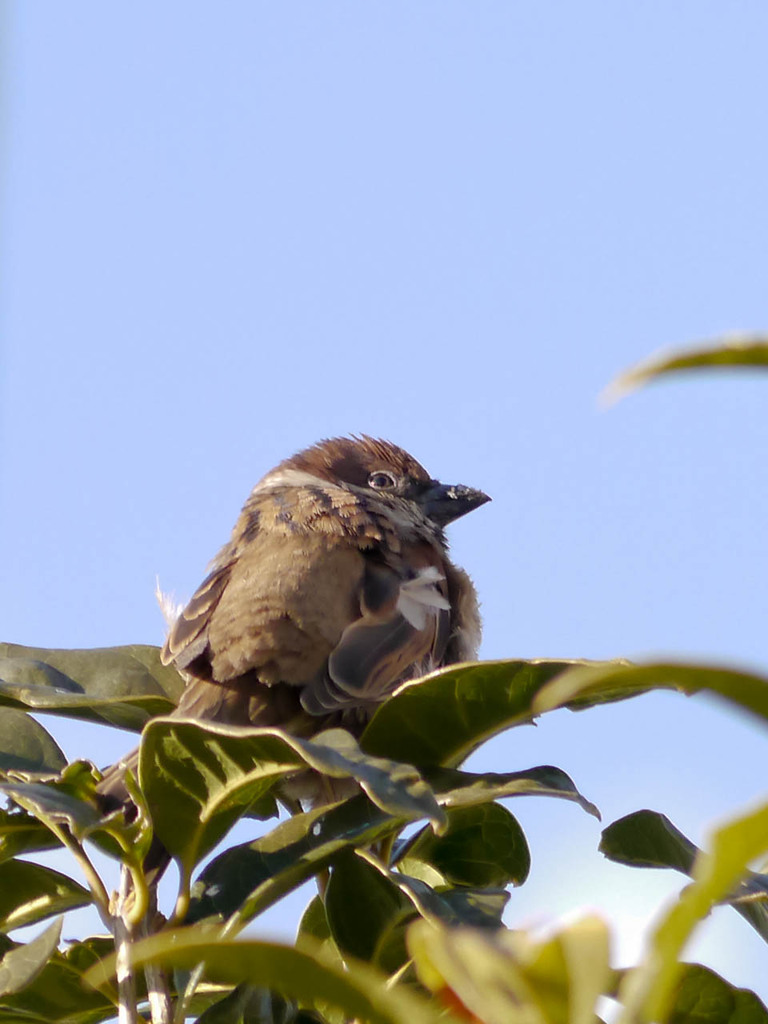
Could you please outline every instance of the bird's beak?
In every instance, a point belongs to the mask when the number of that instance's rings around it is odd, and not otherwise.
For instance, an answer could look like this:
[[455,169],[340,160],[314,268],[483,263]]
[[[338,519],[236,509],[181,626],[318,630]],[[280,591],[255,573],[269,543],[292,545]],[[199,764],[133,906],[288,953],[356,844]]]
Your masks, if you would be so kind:
[[441,527],[452,522],[491,500],[489,496],[482,491],[462,485],[446,485],[436,482],[421,496],[420,503],[427,517]]

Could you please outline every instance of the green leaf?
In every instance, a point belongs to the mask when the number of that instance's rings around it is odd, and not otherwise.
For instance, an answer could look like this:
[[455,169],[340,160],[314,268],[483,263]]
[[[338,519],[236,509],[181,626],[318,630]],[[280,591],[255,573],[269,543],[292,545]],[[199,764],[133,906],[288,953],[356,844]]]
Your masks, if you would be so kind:
[[337,853],[348,846],[366,845],[402,827],[405,821],[391,817],[362,795],[351,800],[294,816],[255,841],[227,849],[207,865],[192,889],[192,901],[187,919],[194,922],[215,914],[227,918],[237,912],[240,920],[245,923],[324,868]]
[[[351,963],[346,970],[327,964],[296,948],[274,943],[217,939],[215,930],[198,926],[160,934],[136,944],[133,950],[134,966],[155,962],[178,968],[190,969],[204,961],[208,980],[235,985],[244,982],[269,989],[306,1007],[322,1010],[327,1006],[338,1008],[352,1018],[359,1018],[369,1024],[451,1024],[451,1018],[444,1015],[426,999],[400,986],[388,986],[386,976],[363,964]],[[115,966],[114,957],[90,970],[85,979],[94,985],[100,985],[114,974]]]
[[671,349],[661,351],[623,373],[610,384],[604,393],[604,401],[609,404],[618,400],[630,392],[669,373],[703,369],[744,368],[765,368],[768,364],[768,335],[760,334],[735,335],[701,343],[686,349]]
[[26,944],[18,946],[5,953],[0,962],[0,1004],[3,996],[21,991],[32,983],[39,975],[57,949],[63,920],[59,918],[38,936]]
[[[663,815],[648,809],[628,815],[604,829],[600,850],[611,860],[633,866],[657,868],[672,868],[692,877],[696,857],[702,852]],[[732,893],[722,901],[732,906],[768,941],[768,876],[749,872]]]
[[536,940],[523,932],[483,931],[466,928],[454,929],[436,928],[419,920],[409,928],[408,943],[420,980],[447,1005],[464,1007],[466,1016],[473,1014],[486,1024],[594,1024],[596,1002],[608,990],[611,978],[608,956],[609,940],[606,925],[596,917],[585,917],[546,940]]
[[[114,949],[111,939],[96,937],[75,944],[63,953],[55,952],[32,982],[21,991],[0,997],[0,1024],[92,1024],[116,1017],[116,992],[111,986],[107,994],[84,987],[81,980],[84,970],[99,962]],[[12,949],[27,948],[11,944]],[[139,984],[141,997],[145,993]]]
[[11,782],[0,785],[0,791],[7,793],[14,801],[31,813],[43,823],[65,823],[76,837],[81,837],[102,820],[96,791],[97,773],[92,763],[87,761],[75,761],[68,765],[56,776],[43,781],[25,782]]
[[254,804],[261,806],[267,815],[278,812],[269,794],[276,782],[301,763],[301,759],[273,732],[170,718],[155,719],[144,729],[139,756],[139,779],[157,835],[170,854],[176,858],[187,872],[216,845],[238,819]]
[[375,757],[363,752],[350,733],[342,729],[332,729],[319,734],[311,743],[304,741],[300,746],[309,765],[331,776],[355,778],[374,804],[391,814],[409,819],[426,818],[437,831],[446,826],[446,818],[430,788],[412,766],[384,757]]
[[385,873],[375,867],[366,859],[347,849],[335,859],[325,894],[325,907],[330,931],[336,945],[345,955],[371,962],[382,935],[393,930],[396,925],[414,916],[417,911],[412,902]]
[[626,662],[612,662],[577,666],[564,673],[543,689],[534,702],[535,712],[540,713],[562,707],[579,710],[610,700],[622,700],[655,689],[677,690],[689,695],[707,691],[756,716],[764,724],[768,717],[768,680],[750,673],[724,668],[676,663],[653,663],[645,665],[632,665]]
[[0,864],[0,931],[6,932],[47,918],[71,909],[87,905],[92,901],[89,893],[71,878],[44,866],[21,860],[11,860]]
[[64,825],[75,840],[81,844],[87,838],[109,855],[120,858],[129,853],[137,863],[146,853],[152,834],[140,814],[135,821],[127,822],[120,810],[103,816],[96,788],[99,774],[90,761],[75,761],[65,767],[59,776],[39,782],[20,782],[0,784],[0,792],[5,792],[18,804],[35,817],[39,824],[50,830],[57,843],[60,827]]
[[697,847],[680,832],[665,815],[648,810],[641,810],[630,814],[607,826],[603,832],[599,850],[610,860],[632,866],[675,869],[690,876],[696,856],[700,853]]
[[66,763],[66,757],[48,732],[28,714],[22,711],[6,707],[0,716],[0,772],[51,773],[58,772]]
[[506,797],[525,796],[539,796],[560,798],[575,802],[585,811],[600,820],[599,810],[581,795],[568,775],[560,769],[553,766],[540,766],[518,772],[504,773],[470,773],[452,769],[424,769],[424,775],[434,791],[439,794],[440,802],[446,807],[475,806]]
[[346,954],[371,962],[393,975],[408,959],[405,937],[406,924],[418,915],[450,927],[473,926],[498,930],[508,895],[503,889],[449,889],[439,892],[419,879],[391,870],[369,851],[346,851],[334,860],[333,869],[325,894],[326,911],[332,934],[338,948]]
[[281,778],[307,766],[333,778],[355,778],[381,807],[406,818],[427,816],[440,824],[445,818],[429,788],[412,768],[379,758],[363,755],[352,736],[343,729],[330,730],[309,741],[287,735],[278,729],[257,729],[170,718],[154,720],[145,730],[140,751],[140,779],[160,840],[188,871],[206,854],[255,800],[263,799]]
[[61,846],[60,841],[40,822],[34,816],[16,807],[9,809],[0,809],[0,862],[10,859],[21,853],[53,849]]
[[407,874],[427,880],[417,868],[422,861],[432,866],[447,884],[477,887],[503,887],[509,884],[520,885],[524,882],[530,869],[530,852],[522,829],[510,812],[498,803],[486,803],[481,805],[455,808],[450,811],[448,830],[443,836],[436,836],[426,830],[422,831],[397,866]]
[[391,757],[420,767],[443,765],[455,767],[488,738],[514,725],[530,722],[534,718],[533,700],[543,686],[566,669],[585,662],[550,661],[490,661],[443,669],[405,686],[379,707],[365,731],[360,742],[362,749],[371,754]]
[[671,1009],[674,991],[680,977],[679,955],[697,925],[709,912],[712,905],[728,897],[748,870],[750,861],[768,853],[768,803],[718,829],[712,837],[711,850],[697,856],[693,869],[693,883],[683,890],[678,901],[659,923],[652,935],[648,955],[641,966],[627,974],[620,993],[625,1006],[621,1022],[667,1021]]
[[183,680],[174,668],[161,665],[158,648],[141,645],[85,650],[49,650],[0,643],[0,706],[23,708],[114,725],[138,732],[149,718],[171,711],[184,687]]
[[[367,846],[398,831],[408,822],[407,818],[390,816],[361,795],[344,803],[296,815],[260,839],[227,850],[208,864],[193,887],[193,899],[188,920],[196,921],[216,913],[226,918],[237,912],[243,922],[250,920],[284,895],[324,868],[339,851],[348,847]],[[566,774],[548,766],[508,775],[489,773],[478,775],[452,770],[442,770],[430,774],[430,781],[441,804],[449,807],[482,804],[503,796],[522,794],[557,796],[579,801],[591,808],[578,794]]]
[[768,1024],[768,1009],[753,992],[733,986],[713,971],[698,964],[683,965],[679,982],[671,994],[672,1005],[667,1024]]

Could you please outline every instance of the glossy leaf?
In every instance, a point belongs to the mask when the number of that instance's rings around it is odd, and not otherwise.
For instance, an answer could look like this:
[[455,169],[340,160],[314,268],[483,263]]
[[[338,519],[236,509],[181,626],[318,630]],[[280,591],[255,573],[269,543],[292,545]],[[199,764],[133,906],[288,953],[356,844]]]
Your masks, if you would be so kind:
[[330,932],[338,949],[346,955],[366,961],[374,961],[376,948],[383,935],[405,920],[413,917],[417,912],[413,903],[386,874],[376,869],[364,858],[349,849],[336,858],[326,890],[324,900]]
[[581,795],[568,775],[560,769],[553,766],[540,766],[516,772],[506,773],[472,773],[451,769],[424,769],[424,775],[444,806],[451,808],[484,804],[504,797],[533,796],[553,797],[575,802],[587,813],[600,820],[600,814],[596,806]]
[[329,864],[334,855],[348,846],[366,845],[403,826],[404,821],[390,816],[361,795],[349,801],[297,815],[279,825],[268,834],[254,841],[227,849],[207,865],[192,889],[192,901],[187,920],[197,921],[214,914],[227,918],[236,912],[244,924]]
[[91,901],[89,893],[74,880],[53,869],[26,861],[14,859],[0,864],[0,931],[6,932],[19,927],[37,922],[74,908],[88,905]]
[[17,946],[7,951],[0,962],[0,1004],[3,996],[18,992],[29,986],[40,974],[57,949],[61,933],[62,919],[59,918],[37,937],[26,944]]
[[585,662],[551,661],[489,661],[445,668],[404,686],[379,708],[363,734],[360,746],[367,752],[395,758],[421,767],[441,765],[455,767],[488,738],[514,725],[530,722],[534,717],[533,700],[543,686],[566,669]]
[[449,814],[449,828],[443,836],[436,836],[427,830],[422,831],[398,865],[406,873],[427,880],[418,869],[421,863],[426,863],[437,871],[445,884],[479,887],[503,887],[509,884],[520,885],[524,882],[530,869],[530,854],[524,833],[513,815],[497,802],[454,808]]
[[171,854],[177,857],[188,870],[217,843],[240,815],[256,800],[263,798],[284,775],[309,767],[333,778],[355,778],[382,808],[406,818],[427,816],[440,824],[445,819],[431,790],[411,767],[364,755],[346,730],[328,730],[308,742],[275,729],[256,729],[169,718],[154,720],[144,731],[140,754],[140,779],[159,837]]
[[522,932],[489,932],[466,928],[454,929],[436,928],[421,921],[412,924],[408,934],[408,944],[420,979],[445,1005],[462,1007],[467,1018],[487,1024],[594,1024],[596,1002],[610,987],[609,942],[606,926],[596,917],[587,917],[561,930],[551,939],[537,940]]
[[399,970],[408,959],[405,937],[406,925],[417,915],[450,927],[472,926],[499,929],[508,894],[502,889],[450,889],[437,891],[420,879],[389,869],[371,852],[350,850],[335,859],[325,896],[327,918],[336,946],[344,953],[375,964],[391,974]]
[[[207,865],[193,889],[193,898],[189,920],[196,921],[215,913],[226,918],[237,911],[244,923],[325,867],[336,854],[348,847],[367,846],[386,836],[397,832],[407,823],[407,819],[389,815],[362,796],[348,801],[295,816],[258,840],[228,849]],[[577,792],[566,774],[549,766],[506,775],[490,773],[478,775],[452,770],[430,773],[430,782],[441,804],[447,807],[486,803],[502,796],[525,794],[558,796],[588,804]]]
[[[341,1009],[348,1017],[361,1019],[370,1024],[452,1024],[430,1001],[400,986],[388,987],[386,976],[363,964],[351,963],[346,971],[327,964],[296,948],[275,943],[231,940],[214,941],[215,931],[198,926],[160,934],[136,944],[133,951],[134,966],[140,966],[149,961],[186,969],[205,961],[208,980],[235,985],[244,982],[269,989],[304,1006],[322,1008],[327,1005]],[[113,957],[89,971],[86,977],[91,984],[99,985],[114,975],[115,965]]]
[[0,809],[0,862],[4,861],[23,853],[57,848],[61,846],[60,842],[45,825],[38,821],[36,817],[19,808],[13,808],[8,810]]
[[679,663],[654,663],[643,665],[634,665],[624,662],[611,662],[599,664],[576,666],[546,686],[534,701],[535,712],[539,713],[561,707],[580,710],[606,700],[621,700],[655,689],[677,690],[688,695],[704,692],[709,692],[754,715],[764,726],[768,718],[768,679],[754,674],[731,669]]
[[[633,866],[657,868],[672,868],[692,877],[696,857],[702,852],[663,815],[648,809],[628,815],[604,829],[600,850],[611,860]],[[724,898],[722,902],[730,904],[768,941],[768,876],[749,871],[730,895]]]
[[712,835],[711,850],[700,853],[693,866],[693,883],[684,889],[678,901],[656,927],[651,938],[648,955],[641,966],[628,974],[620,993],[626,1007],[620,1020],[625,1024],[655,1020],[666,1021],[671,1010],[674,992],[680,977],[679,954],[698,923],[707,915],[714,904],[728,897],[748,870],[751,861],[768,853],[768,805],[764,805],[720,828]]
[[66,763],[66,758],[51,735],[38,722],[25,712],[5,706],[0,715],[0,772],[49,773],[57,773]]
[[0,643],[0,705],[39,711],[114,725],[139,732],[151,716],[167,713],[175,706],[184,684],[176,669],[160,664],[159,648],[141,645],[85,650],[48,650]]
[[702,343],[689,348],[663,350],[624,372],[611,383],[604,393],[604,400],[608,403],[614,402],[641,386],[668,374],[683,371],[735,368],[752,368],[765,369],[768,365],[768,334],[736,335]]
[[697,847],[680,832],[665,815],[647,809],[629,814],[608,826],[603,832],[599,849],[608,859],[632,866],[666,868],[672,868],[690,876],[696,856],[700,853]]

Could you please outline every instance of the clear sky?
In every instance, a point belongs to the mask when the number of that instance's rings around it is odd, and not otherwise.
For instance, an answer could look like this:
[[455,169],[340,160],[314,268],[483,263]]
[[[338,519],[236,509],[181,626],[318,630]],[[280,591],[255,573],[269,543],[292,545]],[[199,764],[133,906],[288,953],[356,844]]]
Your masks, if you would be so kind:
[[[356,431],[385,436],[407,447],[433,474],[486,489],[495,501],[451,528],[454,556],[477,580],[485,616],[484,657],[683,657],[766,668],[768,379],[745,374],[668,380],[601,412],[596,396],[616,373],[656,349],[736,330],[768,328],[768,103],[765,78],[768,6],[760,0],[725,5],[691,0],[670,4],[467,2],[307,2],[17,3],[2,6],[2,537],[1,638],[30,645],[87,647],[163,640],[163,624],[152,595],[156,577],[181,599],[195,589],[254,482],[281,458],[321,437]],[[663,811],[698,844],[716,822],[764,793],[765,738],[754,725],[708,700],[660,695],[576,716],[565,711],[495,741],[474,763],[490,771],[559,764],[610,821],[643,806]],[[575,907],[599,907],[619,929],[618,963],[636,953],[639,931],[683,878],[610,865],[596,852],[600,826],[571,804],[531,799],[510,804],[532,840],[532,879],[510,899],[509,924],[544,922]],[[768,998],[765,945],[735,913],[724,908],[713,915],[691,953]],[[108,763],[131,744],[131,736],[53,723],[67,754]],[[291,934],[298,900],[263,923],[270,934]]]

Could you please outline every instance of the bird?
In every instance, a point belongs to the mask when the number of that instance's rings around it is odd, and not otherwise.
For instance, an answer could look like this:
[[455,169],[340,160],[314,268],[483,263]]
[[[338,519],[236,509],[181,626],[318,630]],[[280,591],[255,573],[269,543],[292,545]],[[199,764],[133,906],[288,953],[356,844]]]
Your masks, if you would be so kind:
[[[434,478],[409,454],[392,442],[363,434],[325,439],[287,458],[261,478],[246,500],[230,538],[211,563],[208,574],[170,627],[160,659],[177,668],[186,684],[173,715],[221,723],[277,728],[307,739],[328,728],[342,727],[358,738],[378,706],[403,683],[442,666],[475,659],[482,635],[477,595],[469,575],[450,560],[444,527],[490,500],[485,492],[463,485],[447,485]],[[125,769],[137,767],[135,753],[105,772],[99,790],[106,810],[128,803]]]

